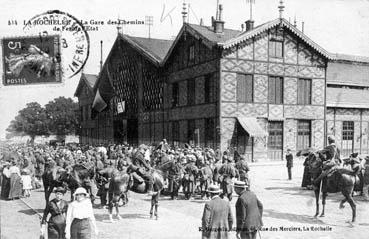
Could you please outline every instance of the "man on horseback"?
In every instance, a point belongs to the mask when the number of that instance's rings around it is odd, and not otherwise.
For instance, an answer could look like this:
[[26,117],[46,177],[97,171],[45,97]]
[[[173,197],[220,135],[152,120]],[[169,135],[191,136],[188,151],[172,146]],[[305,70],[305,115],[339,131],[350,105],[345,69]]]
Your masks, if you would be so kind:
[[324,149],[320,151],[320,153],[325,155],[326,159],[323,163],[323,170],[322,172],[314,181],[315,184],[328,175],[332,173],[336,170],[338,169],[342,162],[340,158],[340,151],[336,145],[335,142],[335,138],[331,135],[329,136],[328,137],[328,143],[329,145],[324,148]]
[[143,144],[139,146],[138,150],[133,157],[131,168],[132,168],[134,172],[135,172],[145,180],[148,182],[148,189],[147,194],[150,196],[154,195],[153,189],[154,181],[153,177],[151,174],[150,169],[151,171],[151,166],[146,162],[145,157],[145,153],[147,149],[146,145]]

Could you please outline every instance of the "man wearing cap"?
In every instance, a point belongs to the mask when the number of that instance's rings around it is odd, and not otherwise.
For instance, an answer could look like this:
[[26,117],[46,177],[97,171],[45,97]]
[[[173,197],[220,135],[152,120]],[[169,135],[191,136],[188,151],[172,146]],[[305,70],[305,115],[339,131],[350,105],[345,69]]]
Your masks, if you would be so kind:
[[222,197],[227,196],[230,202],[232,199],[233,188],[232,185],[232,178],[236,177],[236,170],[232,163],[230,162],[232,161],[230,157],[226,157],[226,162],[221,166],[219,170],[220,178],[220,184],[223,191]]
[[198,169],[195,165],[195,163],[196,159],[194,155],[190,154],[188,155],[187,156],[187,162],[188,162],[184,169],[185,173],[184,178],[184,185],[183,189],[186,199],[190,199],[194,191],[195,181],[195,175],[199,174],[198,173]]
[[244,182],[240,181],[236,181],[234,185],[235,191],[239,196],[235,206],[236,210],[236,218],[237,228],[236,226],[237,235],[236,233],[237,238],[246,239],[256,239],[256,235],[263,225],[262,218],[263,210],[263,206],[254,193],[247,189],[248,185]]
[[136,169],[135,171],[143,178],[148,182],[148,189],[147,194],[151,196],[154,194],[153,190],[153,186],[154,182],[153,178],[150,172],[151,168],[150,166],[145,159],[145,153],[147,149],[147,146],[143,144],[139,146],[138,150],[134,155],[132,162],[133,165],[138,167],[137,171]]
[[365,163],[363,169],[364,167],[363,182],[363,191],[364,199],[367,201],[369,201],[369,192],[368,194],[369,186],[369,155],[365,157]]
[[223,238],[228,238],[229,231],[232,227],[233,223],[233,218],[231,210],[230,203],[220,198],[219,195],[221,191],[218,185],[210,185],[207,192],[211,195],[211,200],[206,203],[204,209],[202,219],[202,226],[201,230],[203,239],[212,238],[222,239]]

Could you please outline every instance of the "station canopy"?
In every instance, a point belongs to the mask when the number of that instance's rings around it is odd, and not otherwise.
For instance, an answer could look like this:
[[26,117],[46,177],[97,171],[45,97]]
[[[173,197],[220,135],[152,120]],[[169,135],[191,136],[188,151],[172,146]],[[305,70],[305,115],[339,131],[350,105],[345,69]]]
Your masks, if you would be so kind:
[[237,119],[240,124],[248,134],[252,137],[257,137],[262,138],[268,136],[268,133],[264,130],[262,128],[257,121],[257,119],[253,117],[237,117]]

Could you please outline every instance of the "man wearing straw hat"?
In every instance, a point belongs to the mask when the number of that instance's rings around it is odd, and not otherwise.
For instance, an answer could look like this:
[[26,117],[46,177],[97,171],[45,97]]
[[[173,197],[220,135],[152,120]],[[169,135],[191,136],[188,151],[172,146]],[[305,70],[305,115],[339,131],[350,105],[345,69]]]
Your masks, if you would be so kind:
[[240,181],[236,181],[234,184],[235,191],[239,196],[235,206],[236,210],[236,217],[237,229],[236,227],[237,235],[236,233],[237,238],[246,239],[256,239],[256,235],[263,225],[262,219],[263,207],[262,203],[258,199],[254,193],[249,190],[247,190],[248,186],[246,182]]
[[221,191],[218,185],[210,185],[207,191],[211,195],[211,200],[206,203],[204,209],[202,219],[202,226],[201,230],[203,239],[214,238],[219,239],[228,238],[229,231],[232,227],[233,223],[233,218],[231,210],[230,203],[226,200],[220,199],[219,195]]

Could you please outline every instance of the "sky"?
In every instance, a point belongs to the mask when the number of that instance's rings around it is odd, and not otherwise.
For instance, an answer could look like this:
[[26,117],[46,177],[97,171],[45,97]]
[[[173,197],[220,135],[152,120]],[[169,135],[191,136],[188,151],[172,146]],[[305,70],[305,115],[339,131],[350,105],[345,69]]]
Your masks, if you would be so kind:
[[[97,31],[89,31],[90,45],[90,54],[84,69],[84,73],[97,74],[99,70],[100,52],[100,41],[103,40],[103,60],[108,55],[117,34],[116,26],[107,24],[108,20],[122,19],[132,21],[136,20],[144,21],[146,16],[153,16],[153,25],[150,30],[152,38],[173,39],[178,33],[182,25],[182,17],[181,13],[183,0],[62,0],[15,0],[2,0],[2,9],[0,17],[0,39],[5,37],[24,36],[28,34],[23,30],[23,21],[50,10],[58,10],[68,13],[78,19],[86,21],[103,21],[105,25],[99,25]],[[301,23],[304,22],[304,32],[315,42],[331,53],[340,53],[356,55],[369,56],[369,0],[284,0],[285,7],[283,17],[293,22],[296,17],[298,29],[301,29]],[[43,105],[59,96],[73,97],[81,74],[64,80],[61,84],[14,86],[4,86],[0,84],[0,140],[6,136],[6,129],[19,110],[25,107],[26,103],[35,101]],[[223,17],[226,28],[241,30],[241,24],[250,18],[249,4],[244,0],[218,0],[223,6]],[[211,16],[215,16],[217,0],[185,0],[189,6],[189,23],[199,24],[200,18],[203,18],[205,25],[210,25]],[[278,8],[279,0],[255,0],[253,7],[253,17],[256,26],[279,16]],[[124,25],[123,33],[135,36],[148,37],[148,25]],[[0,50],[0,74],[3,75],[3,65],[2,50]],[[18,26],[9,25],[9,20],[17,20]]]

